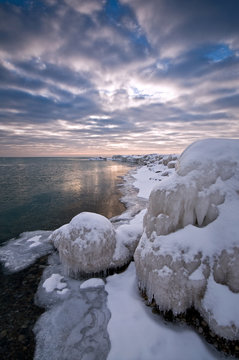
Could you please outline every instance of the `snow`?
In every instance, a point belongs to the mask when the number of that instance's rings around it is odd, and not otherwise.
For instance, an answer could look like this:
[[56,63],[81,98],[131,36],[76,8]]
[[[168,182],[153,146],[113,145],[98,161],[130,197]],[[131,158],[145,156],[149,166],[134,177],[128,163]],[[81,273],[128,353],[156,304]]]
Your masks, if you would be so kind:
[[105,286],[105,284],[103,280],[99,278],[92,278],[86,281],[81,284],[80,289],[85,289],[98,287]]
[[63,295],[67,293],[69,290],[66,288],[62,288],[64,289],[57,290],[57,294]]
[[138,171],[132,175],[135,179],[133,186],[139,190],[138,195],[138,197],[140,197],[148,199],[152,190],[159,181],[161,181],[160,176],[156,173],[157,171],[164,172],[166,167],[162,164],[156,164],[152,166],[146,166],[148,165],[143,166],[137,170]]
[[116,274],[107,278],[106,290],[108,293],[108,307],[111,313],[111,317],[108,326],[108,331],[110,335],[111,348],[107,360],[156,360],[160,359],[169,360],[179,360],[192,359],[197,360],[208,359],[217,359],[221,358],[219,354],[211,350],[198,335],[191,330],[182,327],[166,325],[158,315],[151,313],[151,309],[146,307],[138,291],[134,264],[132,262],[123,274]]
[[197,280],[195,281],[200,280],[198,281],[203,280],[204,280],[203,270],[203,266],[199,266],[189,277],[189,279],[194,281]]
[[[219,335],[231,339],[239,339],[239,327],[237,321],[232,322],[232,313],[224,312],[223,322],[218,314],[224,309],[223,297],[236,306],[232,312],[237,316],[239,304],[234,301],[235,295],[239,293],[239,236],[238,225],[239,203],[238,191],[239,187],[239,140],[227,140],[212,139],[197,142],[189,146],[181,155],[176,165],[176,170],[163,180],[151,192],[147,211],[144,220],[144,232],[134,254],[140,288],[145,289],[149,299],[154,299],[161,310],[172,310],[174,314],[182,313],[193,305],[208,322],[211,329]],[[205,297],[209,299],[208,294],[211,274],[217,285],[216,289],[221,289],[219,300],[216,298],[218,311],[208,311],[215,306],[204,301]],[[166,265],[172,272],[163,271]],[[167,163],[168,159],[163,159],[163,163],[170,164],[171,160]]]
[[55,289],[60,290],[61,290],[67,287],[67,285],[66,283],[61,281],[63,278],[64,277],[59,274],[52,274],[49,278],[44,281],[43,286],[45,288],[46,292],[51,292],[55,290]]
[[42,235],[39,235],[35,236],[27,240],[29,242],[31,242],[30,247],[30,248],[41,245],[41,240],[40,242],[41,236]]
[[209,316],[208,315],[209,321],[211,317],[215,319],[219,324],[223,326],[227,326],[229,321],[233,326],[233,324],[237,327],[239,327],[239,306],[238,308],[239,300],[239,294],[231,292],[227,286],[218,283],[214,280],[211,274],[208,280],[207,289],[203,301],[203,306]]

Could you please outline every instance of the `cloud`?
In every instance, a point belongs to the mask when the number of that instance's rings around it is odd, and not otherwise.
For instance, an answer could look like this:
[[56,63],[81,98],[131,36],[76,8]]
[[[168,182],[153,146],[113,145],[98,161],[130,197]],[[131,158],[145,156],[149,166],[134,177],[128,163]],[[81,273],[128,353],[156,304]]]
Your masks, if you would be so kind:
[[47,150],[52,154],[110,153],[120,152],[180,151],[193,140],[207,136],[238,137],[238,120],[239,26],[237,17],[239,6],[237,1],[207,0],[183,1],[169,0],[98,0],[48,0],[37,2],[8,0],[0,3],[0,103],[1,155],[43,153]]
[[150,0],[146,1],[142,0],[121,0],[126,4],[130,4],[134,10],[141,25],[145,30],[150,41],[157,47],[162,56],[175,56],[184,51],[186,47],[196,46],[200,46],[205,43],[214,43],[223,42],[228,43],[233,47],[238,47],[239,43],[239,25],[237,17],[239,6],[238,1],[231,1],[226,3],[224,0],[213,1],[215,0],[196,0],[192,1],[186,0],[179,1],[173,0],[159,0],[161,1]]

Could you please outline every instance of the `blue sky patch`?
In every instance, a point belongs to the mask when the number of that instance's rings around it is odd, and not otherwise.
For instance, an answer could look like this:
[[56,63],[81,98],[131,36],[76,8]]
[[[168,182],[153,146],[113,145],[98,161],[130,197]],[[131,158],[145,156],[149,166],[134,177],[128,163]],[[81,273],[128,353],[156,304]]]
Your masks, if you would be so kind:
[[223,45],[218,45],[212,48],[211,51],[206,54],[206,56],[210,61],[215,62],[219,62],[224,60],[232,56],[233,55],[233,51],[227,45],[221,44]]

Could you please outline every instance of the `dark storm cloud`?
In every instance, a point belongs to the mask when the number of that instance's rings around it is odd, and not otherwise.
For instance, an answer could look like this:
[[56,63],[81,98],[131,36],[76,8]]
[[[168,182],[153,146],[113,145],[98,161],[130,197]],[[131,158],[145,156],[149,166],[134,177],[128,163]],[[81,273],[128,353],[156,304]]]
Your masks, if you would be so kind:
[[172,145],[173,140],[182,147],[197,133],[201,138],[204,130],[209,136],[225,136],[225,126],[230,124],[229,136],[238,137],[238,126],[239,28],[238,16],[239,4],[238,0],[146,0],[57,0],[31,1],[9,0],[0,2],[0,128],[4,146],[18,144],[52,144],[81,150],[87,148],[93,152],[95,142],[104,151],[114,151],[114,146],[120,146],[120,140],[125,151],[129,145],[136,149],[152,149],[165,140]]

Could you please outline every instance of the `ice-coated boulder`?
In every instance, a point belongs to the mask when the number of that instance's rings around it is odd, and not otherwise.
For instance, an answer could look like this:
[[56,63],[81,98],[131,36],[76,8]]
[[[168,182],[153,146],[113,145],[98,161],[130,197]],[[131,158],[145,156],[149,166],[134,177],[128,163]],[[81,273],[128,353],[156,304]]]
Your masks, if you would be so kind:
[[112,260],[116,244],[115,231],[110,221],[102,215],[86,212],[82,212],[71,220],[69,224],[64,225],[58,229],[54,231],[51,237],[55,247],[58,249],[61,261],[66,269],[67,273],[78,274],[78,273],[91,274],[100,272],[108,269],[111,265]]
[[[147,293],[149,300],[154,299],[161,310],[172,310],[174,314],[181,313],[192,306],[197,309],[216,333],[221,336],[230,339],[239,339],[239,212],[239,140],[208,139],[192,143],[181,155],[176,165],[176,172],[165,178],[150,194],[148,209],[144,218],[144,231],[134,256],[139,284],[140,288]],[[217,315],[223,312],[223,316]]]

